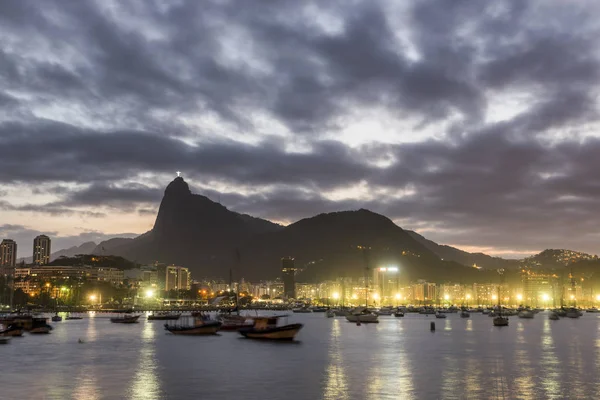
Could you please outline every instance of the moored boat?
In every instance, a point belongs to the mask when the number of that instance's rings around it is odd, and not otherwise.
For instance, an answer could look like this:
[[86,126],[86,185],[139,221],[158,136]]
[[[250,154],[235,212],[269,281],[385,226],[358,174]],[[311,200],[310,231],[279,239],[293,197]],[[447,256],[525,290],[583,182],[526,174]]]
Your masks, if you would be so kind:
[[250,339],[273,340],[293,340],[303,326],[304,325],[298,323],[279,326],[277,324],[278,320],[283,316],[270,316],[268,317],[254,317],[254,326],[248,328],[240,329],[239,333],[243,336]]
[[149,315],[148,315],[147,319],[148,321],[157,320],[177,320],[180,318],[180,314],[170,313],[154,313]]
[[378,323],[378,315],[369,311],[363,307],[357,307],[348,313],[346,316],[347,321],[356,323],[360,322],[361,323]]
[[555,312],[551,312],[549,315],[549,320],[558,320],[560,319],[558,314]]
[[50,332],[53,328],[49,325],[48,326],[47,319],[45,318],[38,318],[34,317],[33,319],[32,317],[32,325],[30,330],[29,331],[30,334],[49,334]]
[[524,309],[518,313],[518,317],[520,318],[527,319],[533,319],[535,315],[535,314],[532,310]]
[[460,316],[462,318],[468,318],[470,317],[470,313],[467,311],[463,311],[465,310],[461,311]]
[[493,318],[493,325],[496,326],[507,326],[509,325],[509,321],[507,317],[504,317],[500,315]]
[[55,314],[55,315],[51,317],[51,320],[54,322],[58,322],[62,321],[62,317],[58,315],[58,313]]
[[187,326],[185,325],[170,325],[167,323],[164,324],[165,330],[173,334],[178,335],[207,335],[216,334],[220,329],[223,324],[219,321],[210,320],[202,319],[194,319],[194,325]]
[[21,325],[15,324],[10,324],[4,329],[0,330],[0,337],[7,337],[22,336],[23,332],[23,328]]
[[112,323],[117,323],[128,324],[137,323],[140,316],[138,315],[126,315],[122,316],[109,318]]
[[438,318],[442,319],[447,318],[446,314],[445,313],[437,312],[436,311],[435,317]]
[[77,316],[68,315],[65,319],[66,320],[79,320],[83,319],[83,317]]
[[566,317],[569,318],[578,318],[582,316],[582,315],[581,311],[576,308],[572,307],[573,308],[569,308],[566,312]]
[[335,313],[334,311],[330,309],[331,310],[327,310],[325,314],[326,318],[331,318],[335,317]]
[[300,307],[296,308],[293,308],[292,311],[294,313],[309,313],[314,312],[310,309],[305,307]]

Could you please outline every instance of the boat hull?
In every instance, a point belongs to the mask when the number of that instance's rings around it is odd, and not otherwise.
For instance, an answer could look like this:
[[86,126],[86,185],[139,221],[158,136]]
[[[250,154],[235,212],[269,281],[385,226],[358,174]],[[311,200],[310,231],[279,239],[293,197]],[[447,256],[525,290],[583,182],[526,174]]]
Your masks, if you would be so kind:
[[110,321],[113,323],[128,324],[138,323],[139,315],[138,316],[128,317],[124,317],[110,318]]
[[31,334],[49,334],[51,329],[47,327],[41,326],[43,327],[37,327],[33,328],[28,332]]
[[269,340],[293,340],[297,334],[303,326],[302,324],[292,324],[278,327],[274,327],[263,329],[250,328],[240,329],[239,333],[243,336],[250,339]]
[[0,337],[19,337],[23,335],[23,329],[19,328],[17,329],[9,329],[2,331],[0,331]]
[[179,314],[175,315],[165,315],[159,316],[149,315],[147,318],[148,321],[159,320],[177,320],[181,317],[180,316]]
[[196,326],[192,326],[188,327],[184,326],[170,326],[167,324],[165,324],[165,330],[166,330],[175,335],[209,335],[216,334],[221,328],[222,324],[219,322],[215,322],[213,323],[208,323]]
[[495,317],[493,321],[493,325],[496,326],[508,326],[509,322],[508,318],[500,317]]
[[369,314],[363,315],[359,315],[349,314],[351,315],[346,315],[346,317],[347,321],[351,322],[372,323],[378,323],[378,316],[376,315]]

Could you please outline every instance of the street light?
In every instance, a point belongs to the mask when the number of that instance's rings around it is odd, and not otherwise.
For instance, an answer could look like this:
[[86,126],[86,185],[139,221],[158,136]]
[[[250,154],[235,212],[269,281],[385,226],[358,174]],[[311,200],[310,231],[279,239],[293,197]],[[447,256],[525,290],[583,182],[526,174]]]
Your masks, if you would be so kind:
[[516,297],[519,302],[522,301],[523,298],[522,294],[517,294]]
[[152,298],[154,295],[154,290],[150,289],[148,289],[147,291],[146,289],[145,296],[147,298]]

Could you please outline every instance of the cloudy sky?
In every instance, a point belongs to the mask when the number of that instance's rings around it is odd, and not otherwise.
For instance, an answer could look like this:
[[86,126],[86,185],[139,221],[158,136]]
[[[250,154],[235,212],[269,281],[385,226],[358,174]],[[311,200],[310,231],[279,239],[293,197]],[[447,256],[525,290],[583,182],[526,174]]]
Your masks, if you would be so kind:
[[20,244],[19,256],[29,256],[32,237],[41,232],[54,236],[54,249],[119,235],[143,233],[151,228],[162,192],[179,169],[196,193],[204,194],[234,210],[286,223],[328,211],[365,208],[387,215],[404,228],[413,229],[438,242],[499,255],[518,256],[549,248],[565,248],[600,253],[600,134],[598,118],[600,2],[594,1],[314,1],[132,1],[4,0],[0,2],[0,237],[14,237]]

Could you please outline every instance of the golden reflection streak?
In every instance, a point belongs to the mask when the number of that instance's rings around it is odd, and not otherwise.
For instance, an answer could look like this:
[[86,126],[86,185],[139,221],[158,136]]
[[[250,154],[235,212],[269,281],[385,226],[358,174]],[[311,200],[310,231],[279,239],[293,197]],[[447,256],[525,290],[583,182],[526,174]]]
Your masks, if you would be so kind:
[[346,379],[346,373],[344,369],[344,361],[342,355],[342,350],[340,344],[340,321],[335,318],[331,331],[329,353],[329,364],[326,371],[327,375],[327,381],[324,395],[324,399],[329,400],[338,400],[336,399],[344,400],[349,399],[348,386]]
[[469,318],[466,323],[466,331],[473,331],[473,321]]
[[145,321],[142,333],[142,339],[143,343],[141,348],[139,361],[131,391],[130,399],[138,399],[142,400],[151,399],[157,399],[159,394],[159,386],[157,382],[156,365],[154,342],[155,334],[154,325]]
[[[76,378],[77,383],[73,394],[73,398],[78,399],[86,399],[93,400],[100,399],[99,388],[97,384],[96,371],[94,364],[85,364],[79,369],[79,373]],[[81,338],[84,342],[82,346],[86,343],[93,342],[97,339],[97,335],[96,322],[94,316],[90,316],[88,324],[85,338]],[[83,351],[87,351],[84,346]]]
[[562,378],[559,367],[560,363],[555,353],[555,348],[551,328],[551,321],[547,317],[544,321],[542,340],[542,350],[541,365],[543,369],[540,374],[542,387],[544,390],[547,398],[555,398],[561,395],[561,384]]

